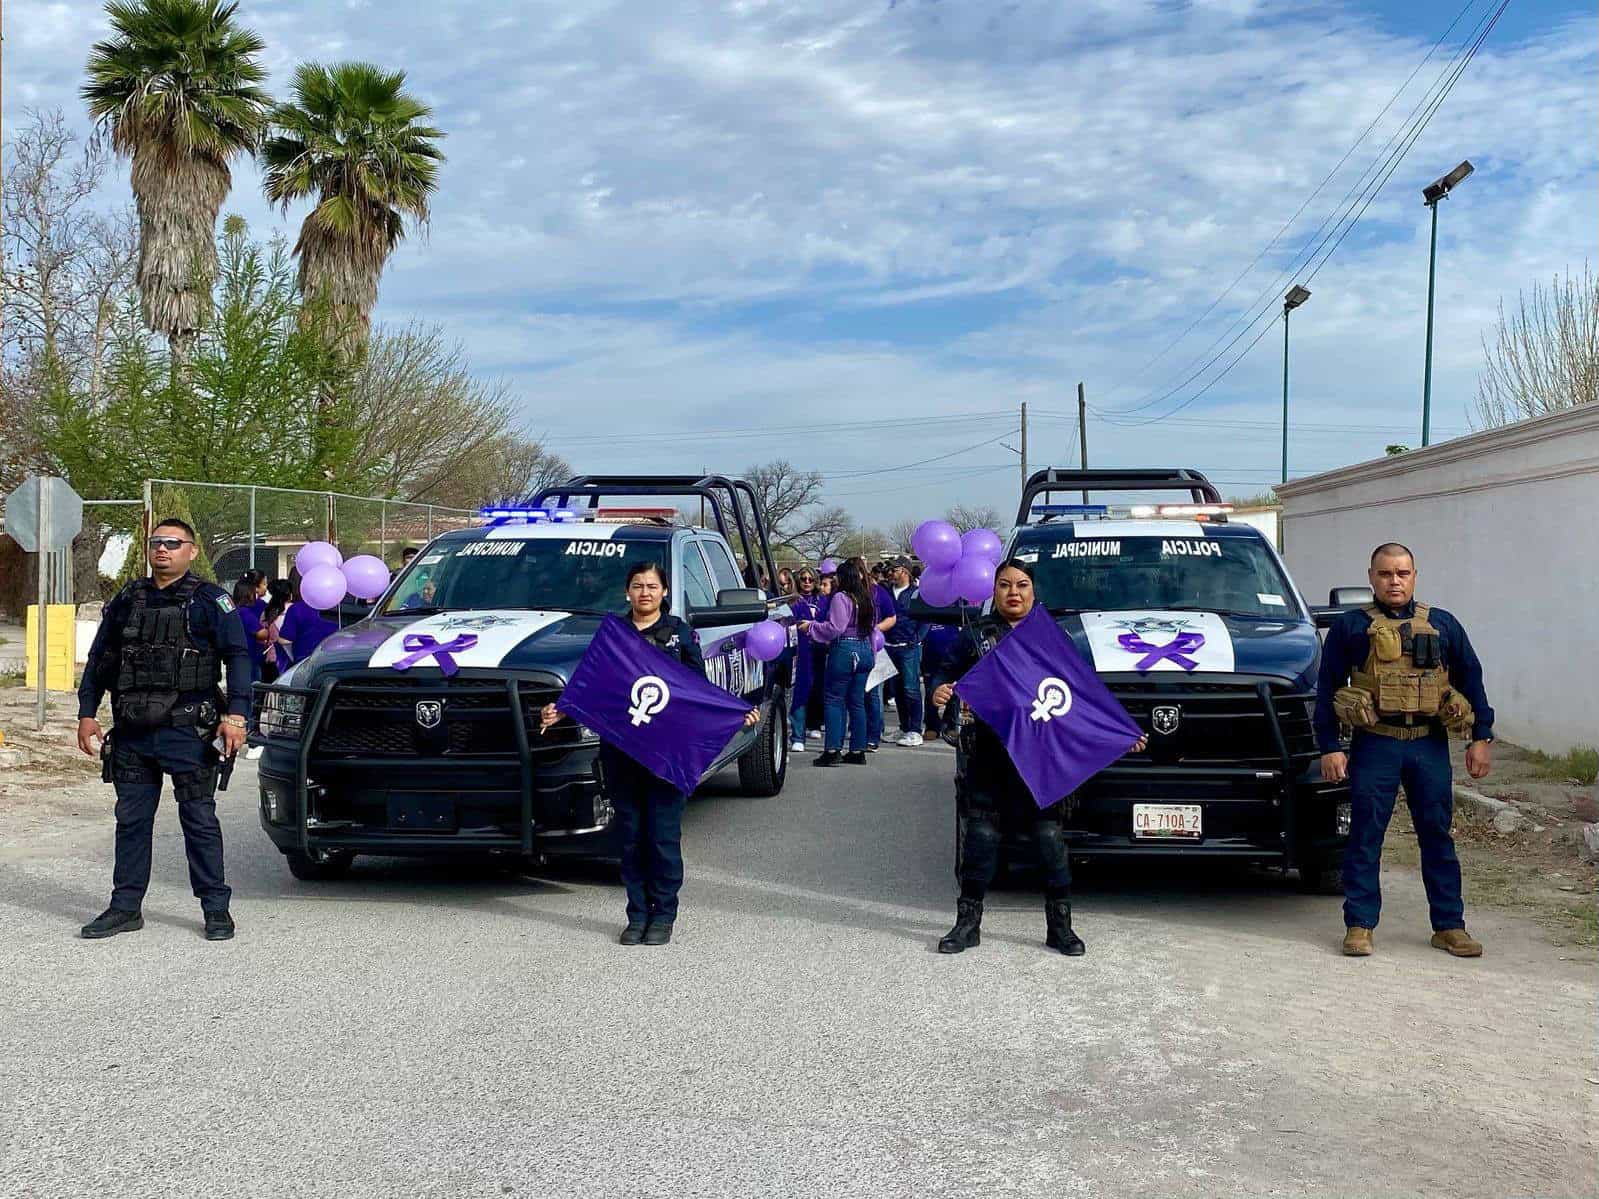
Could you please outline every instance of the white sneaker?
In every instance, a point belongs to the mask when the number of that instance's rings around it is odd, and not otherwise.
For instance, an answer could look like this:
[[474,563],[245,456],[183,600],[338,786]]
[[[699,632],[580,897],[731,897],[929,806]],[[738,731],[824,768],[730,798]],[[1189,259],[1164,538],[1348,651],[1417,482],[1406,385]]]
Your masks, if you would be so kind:
[[802,753],[805,749],[805,743],[800,740],[795,740],[790,743],[789,750],[793,753]]
[[895,744],[902,747],[916,747],[923,745],[923,738],[921,734],[915,733],[904,733],[896,740]]
[[264,746],[253,746],[247,748],[244,754],[245,759],[253,761],[260,759],[264,752]]
[[808,732],[807,737],[810,740],[814,740],[818,741],[822,740],[824,735],[821,730],[812,730]]

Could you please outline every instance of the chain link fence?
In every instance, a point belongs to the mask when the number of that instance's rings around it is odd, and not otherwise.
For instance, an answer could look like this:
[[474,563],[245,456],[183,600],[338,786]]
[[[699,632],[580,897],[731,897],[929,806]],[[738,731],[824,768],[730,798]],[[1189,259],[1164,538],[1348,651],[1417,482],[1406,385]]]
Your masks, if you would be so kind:
[[264,570],[270,577],[288,577],[299,548],[309,541],[329,540],[346,556],[373,554],[394,565],[402,548],[419,547],[440,532],[482,524],[480,514],[466,509],[378,498],[260,486],[154,479],[146,482],[142,505],[146,528],[163,517],[180,516],[195,527],[204,552],[203,570],[226,584],[248,569]]

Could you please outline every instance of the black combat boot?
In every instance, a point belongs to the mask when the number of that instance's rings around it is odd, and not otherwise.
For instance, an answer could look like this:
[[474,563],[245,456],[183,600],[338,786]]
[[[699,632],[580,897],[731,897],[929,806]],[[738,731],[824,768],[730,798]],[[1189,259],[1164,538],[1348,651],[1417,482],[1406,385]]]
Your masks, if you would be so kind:
[[983,903],[979,900],[960,898],[957,904],[957,919],[951,930],[938,944],[938,952],[945,954],[959,953],[966,949],[980,945],[980,927],[983,911]]
[[619,944],[626,946],[636,946],[642,944],[647,926],[643,921],[630,921],[623,930],[618,939]]
[[820,756],[813,760],[813,765],[821,767],[834,767],[840,765],[843,758],[839,750],[825,750]]
[[144,924],[141,912],[114,908],[109,908],[94,920],[81,928],[81,936],[86,939],[99,939],[126,932],[141,930]]
[[228,911],[224,910],[209,910],[204,912],[204,938],[209,941],[218,941],[232,939],[235,934],[235,925]]
[[1047,928],[1046,945],[1068,956],[1082,956],[1086,951],[1086,946],[1073,930],[1071,922],[1071,905],[1069,899],[1046,899],[1045,910]]
[[867,765],[867,760],[866,753],[861,751],[855,751],[844,754],[842,760],[845,764],[856,765]]

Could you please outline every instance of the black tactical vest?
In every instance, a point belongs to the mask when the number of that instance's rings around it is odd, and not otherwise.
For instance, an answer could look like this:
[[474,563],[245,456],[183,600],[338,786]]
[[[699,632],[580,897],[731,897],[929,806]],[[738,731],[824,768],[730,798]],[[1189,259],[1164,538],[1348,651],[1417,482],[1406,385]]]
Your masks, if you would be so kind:
[[[214,697],[221,675],[220,658],[212,647],[196,643],[188,627],[189,607],[202,582],[187,574],[165,593],[177,602],[154,608],[150,602],[158,591],[151,579],[141,579],[132,584],[130,609],[122,631],[122,648],[113,689],[117,723],[146,727],[170,724],[196,705],[179,703],[182,697]],[[204,723],[197,718],[182,723]]]

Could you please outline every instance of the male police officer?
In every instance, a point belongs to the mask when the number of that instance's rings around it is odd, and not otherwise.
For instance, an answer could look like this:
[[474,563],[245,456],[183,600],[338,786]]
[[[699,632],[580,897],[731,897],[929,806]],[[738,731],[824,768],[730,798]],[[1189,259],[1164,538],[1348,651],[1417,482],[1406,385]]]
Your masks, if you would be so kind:
[[[187,573],[197,553],[194,529],[181,519],[162,519],[147,541],[152,577],[134,580],[106,605],[79,690],[78,744],[85,754],[95,754],[94,739],[101,739],[107,781],[115,782],[117,826],[111,907],[81,930],[84,938],[102,938],[143,928],[141,905],[150,877],[153,823],[164,773],[172,776],[194,894],[202,904],[206,940],[226,940],[235,933],[228,909],[231,892],[223,879],[223,846],[214,800],[220,758],[211,741],[219,737],[229,758],[243,745],[250,702],[250,663],[242,623],[226,590]],[[112,695],[113,725],[108,747],[95,713],[107,689]],[[226,715],[219,711],[218,685],[223,666],[227,676]]]
[[[1315,723],[1323,776],[1330,781],[1350,780],[1352,806],[1350,835],[1344,858],[1346,956],[1370,956],[1381,904],[1379,873],[1381,848],[1399,787],[1403,785],[1417,835],[1433,930],[1432,945],[1459,957],[1480,957],[1483,946],[1465,931],[1459,865],[1450,831],[1453,799],[1448,735],[1470,739],[1465,761],[1472,778],[1484,778],[1490,770],[1493,714],[1484,691],[1481,666],[1462,626],[1450,613],[1414,601],[1416,570],[1412,551],[1396,542],[1375,549],[1368,572],[1376,603],[1341,616],[1329,631],[1322,652]],[[1340,752],[1339,723],[1354,729],[1350,754]]]

